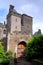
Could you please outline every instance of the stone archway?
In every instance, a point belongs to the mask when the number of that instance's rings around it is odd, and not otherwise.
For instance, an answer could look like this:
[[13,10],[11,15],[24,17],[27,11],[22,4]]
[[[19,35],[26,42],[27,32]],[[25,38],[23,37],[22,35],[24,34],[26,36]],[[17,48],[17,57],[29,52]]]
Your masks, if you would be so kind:
[[23,57],[25,54],[26,42],[24,41],[22,41],[18,44],[17,49],[17,57]]

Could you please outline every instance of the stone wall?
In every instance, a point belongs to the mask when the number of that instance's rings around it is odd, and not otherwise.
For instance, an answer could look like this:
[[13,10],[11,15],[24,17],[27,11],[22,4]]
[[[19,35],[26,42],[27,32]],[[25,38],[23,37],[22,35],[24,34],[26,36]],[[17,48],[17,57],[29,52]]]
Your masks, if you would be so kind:
[[17,53],[17,47],[20,42],[23,41],[27,42],[29,39],[30,37],[31,36],[25,33],[24,34],[16,32],[17,33],[10,33],[7,39],[8,40],[7,45],[7,49],[10,50],[14,50],[12,51]]
[[21,17],[17,16],[19,17],[11,15],[11,33],[13,33],[15,31],[21,31]]
[[22,22],[23,26],[22,24],[22,32],[24,32],[25,34],[25,32],[32,35],[32,17],[31,17],[27,15],[23,14],[22,17],[23,21],[22,19],[23,24]]
[[2,23],[0,23],[0,40],[4,38],[5,36],[6,38],[6,29],[4,24]]

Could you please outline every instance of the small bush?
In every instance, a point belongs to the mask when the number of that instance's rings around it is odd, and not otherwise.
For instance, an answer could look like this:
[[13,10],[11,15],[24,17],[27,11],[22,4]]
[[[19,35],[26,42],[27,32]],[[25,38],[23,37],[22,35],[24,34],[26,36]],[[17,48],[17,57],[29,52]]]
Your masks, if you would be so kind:
[[14,52],[10,50],[6,52],[6,55],[10,57],[12,57],[13,53]]

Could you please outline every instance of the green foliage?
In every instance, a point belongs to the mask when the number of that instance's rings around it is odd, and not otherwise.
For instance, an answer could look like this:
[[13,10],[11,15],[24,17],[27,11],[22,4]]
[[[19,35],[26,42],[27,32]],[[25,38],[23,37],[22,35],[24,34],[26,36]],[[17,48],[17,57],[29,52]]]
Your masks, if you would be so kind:
[[11,58],[13,54],[13,51],[10,50],[6,52],[6,55],[10,57]]
[[6,55],[6,51],[5,53],[4,48],[2,45],[2,42],[0,42],[0,63],[9,62],[10,60],[10,56]]
[[0,42],[0,62],[1,62],[5,55],[3,45],[2,47],[2,42]]
[[26,48],[26,56],[32,58],[43,58],[43,35],[39,35],[35,36],[29,40]]
[[4,46],[3,48],[1,41],[0,44],[0,53],[3,52],[4,54]]

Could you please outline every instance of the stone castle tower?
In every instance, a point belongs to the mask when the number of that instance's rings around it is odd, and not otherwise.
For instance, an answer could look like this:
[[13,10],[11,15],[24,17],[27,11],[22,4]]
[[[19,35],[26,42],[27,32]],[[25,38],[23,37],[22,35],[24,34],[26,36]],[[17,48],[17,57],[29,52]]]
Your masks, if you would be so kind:
[[10,5],[9,12],[7,16],[7,50],[12,50],[16,53],[17,57],[18,57],[22,56],[26,46],[26,44],[28,40],[32,35],[32,17],[25,14],[20,15],[22,14],[20,14],[15,10],[13,5]]

